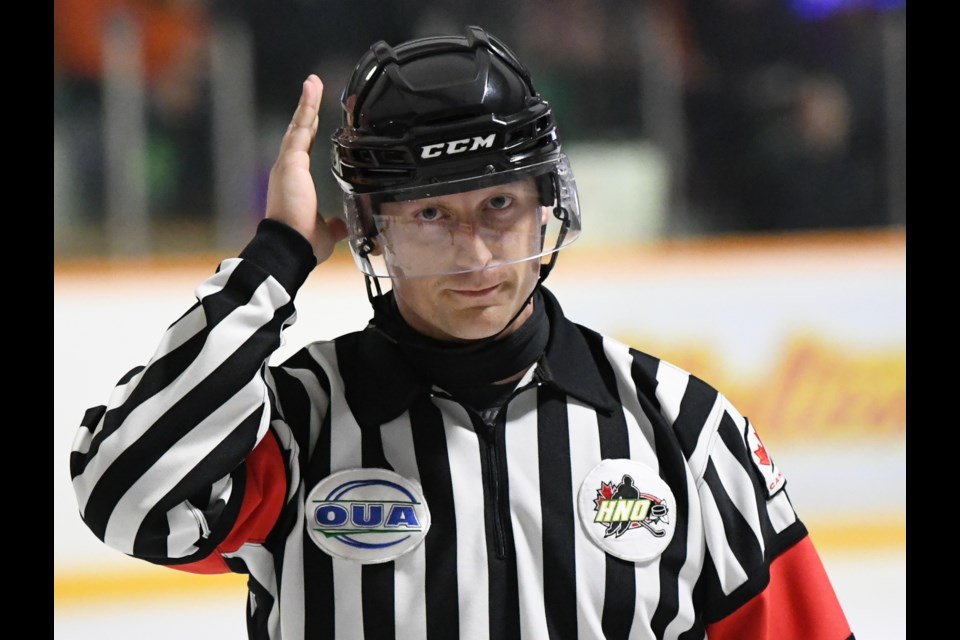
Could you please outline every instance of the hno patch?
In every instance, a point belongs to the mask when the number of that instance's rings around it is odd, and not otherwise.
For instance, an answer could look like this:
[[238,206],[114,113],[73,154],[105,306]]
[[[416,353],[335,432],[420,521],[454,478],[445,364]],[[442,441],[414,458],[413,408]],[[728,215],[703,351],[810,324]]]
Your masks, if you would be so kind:
[[430,513],[419,484],[392,471],[376,468],[343,470],[325,478],[311,489],[305,507],[306,527],[313,542],[329,555],[364,564],[381,563],[391,561],[412,550],[423,541],[430,526]]
[[674,534],[677,516],[674,496],[669,486],[651,468],[637,461],[626,459],[603,460],[584,479],[578,492],[578,510],[582,528],[594,544],[611,555],[632,562],[644,562],[656,558],[667,548]]

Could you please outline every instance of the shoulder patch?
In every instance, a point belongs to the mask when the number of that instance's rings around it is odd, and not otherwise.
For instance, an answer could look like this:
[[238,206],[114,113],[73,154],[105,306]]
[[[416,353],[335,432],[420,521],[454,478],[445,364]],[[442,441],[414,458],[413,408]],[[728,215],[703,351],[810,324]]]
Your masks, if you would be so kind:
[[590,540],[604,551],[616,557],[632,562],[644,562],[656,558],[667,548],[674,534],[676,522],[676,502],[669,486],[649,467],[635,460],[623,459],[609,459],[601,462],[584,479],[578,492],[578,510],[581,524]]
[[329,555],[364,564],[381,563],[391,561],[412,550],[423,541],[430,527],[430,513],[419,484],[391,471],[378,468],[361,468],[340,471],[325,478],[312,488],[308,496],[305,507],[306,528],[313,542]]
[[786,484],[786,480],[782,472],[774,463],[759,436],[750,421],[746,419],[745,438],[753,464],[763,481],[768,498],[771,498],[784,488]]

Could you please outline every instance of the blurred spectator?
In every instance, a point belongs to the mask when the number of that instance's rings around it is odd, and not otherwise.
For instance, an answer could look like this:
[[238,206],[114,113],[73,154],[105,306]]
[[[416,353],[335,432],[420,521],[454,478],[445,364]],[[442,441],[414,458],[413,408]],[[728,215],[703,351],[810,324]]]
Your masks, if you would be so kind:
[[757,135],[746,159],[746,167],[752,184],[743,186],[744,223],[748,228],[776,230],[851,227],[869,225],[882,213],[874,200],[869,169],[850,159],[851,106],[847,91],[835,78],[828,76],[807,76],[797,83],[783,113],[766,123],[760,122]]
[[131,19],[139,34],[142,65],[147,86],[149,135],[146,162],[151,200],[151,212],[156,215],[180,215],[196,213],[209,209],[210,166],[207,103],[204,93],[207,85],[207,27],[204,3],[193,0],[54,0],[54,43],[55,115],[66,120],[70,149],[80,173],[81,212],[97,217],[103,207],[103,157],[101,123],[104,34],[110,21],[122,14]]
[[876,13],[869,10],[833,15],[814,21],[794,12],[789,3],[760,0],[725,0],[687,5],[695,41],[698,71],[688,77],[687,106],[690,152],[689,191],[706,227],[711,230],[763,230],[880,225],[887,221],[883,200],[883,122],[879,35]]
[[557,119],[567,141],[600,138],[640,137],[641,129],[639,92],[640,70],[638,36],[635,30],[635,19],[642,3],[621,0],[599,3],[589,0],[529,0],[519,4],[515,41],[520,55],[529,61],[531,71],[538,79],[538,88],[554,107]]

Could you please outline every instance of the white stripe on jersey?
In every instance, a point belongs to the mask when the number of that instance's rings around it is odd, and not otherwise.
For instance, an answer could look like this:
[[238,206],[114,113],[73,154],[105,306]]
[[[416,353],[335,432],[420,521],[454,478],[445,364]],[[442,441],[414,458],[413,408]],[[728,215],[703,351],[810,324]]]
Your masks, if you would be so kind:
[[798,520],[797,516],[793,508],[785,491],[781,491],[773,498],[767,502],[767,509],[773,528],[778,534]]
[[457,575],[459,606],[459,628],[462,633],[470,633],[475,640],[483,640],[489,637],[489,594],[488,555],[484,522],[484,508],[483,483],[478,481],[482,476],[480,447],[477,434],[473,430],[471,421],[466,411],[455,402],[436,398],[435,403],[443,407],[443,420],[447,443],[450,474],[455,511],[457,556]]
[[315,373],[306,369],[283,367],[283,370],[301,383],[310,401],[309,432],[308,451],[311,455],[315,451],[323,419],[329,407],[329,399],[326,392],[322,387]]
[[[426,593],[426,563],[425,544],[421,543],[414,550],[395,559],[394,593],[395,629],[402,630],[402,637],[412,640],[426,640],[427,632]],[[396,472],[408,479],[420,484],[421,480],[416,458],[412,432],[408,412],[381,426],[380,433],[385,457]]]
[[748,524],[760,546],[761,551],[764,551],[764,544],[757,504],[756,494],[749,469],[745,469],[727,448],[722,440],[718,438],[711,456],[720,481],[737,510]]
[[[338,371],[337,356],[333,343],[322,343],[315,349],[311,349],[311,353],[320,363],[330,379],[339,381],[331,385],[330,400],[330,468],[331,473],[362,467],[360,429],[347,403],[342,383],[330,373]],[[335,628],[337,640],[362,640],[363,635],[362,628],[363,613],[362,602],[362,565],[355,562],[333,557],[332,561],[335,597]]]
[[596,413],[593,409],[572,398],[567,398],[567,409],[569,431],[573,510],[576,521],[575,534],[575,554],[578,638],[603,638],[602,615],[604,600],[605,585],[603,573],[594,569],[605,563],[605,553],[588,539],[584,532],[578,506],[578,493],[583,481],[601,458]]
[[311,351],[323,368],[330,380],[339,380],[335,383],[331,383],[330,398],[330,417],[331,433],[330,470],[331,474],[343,470],[359,468],[362,466],[360,429],[350,409],[344,394],[343,386],[338,377],[330,373],[336,372],[338,367],[336,352],[333,343],[324,343]]
[[334,592],[338,595],[335,599],[335,635],[337,640],[362,640],[363,636],[362,582],[362,565],[352,561],[334,557],[332,561],[334,581]]
[[195,296],[200,302],[206,297],[217,293],[225,287],[229,280],[232,273],[243,261],[238,258],[229,258],[222,261],[219,266],[218,270],[195,288]]
[[167,521],[169,532],[167,539],[167,555],[171,557],[184,557],[196,552],[199,548],[194,545],[205,533],[209,533],[209,528],[203,514],[188,502],[177,506],[167,512]]
[[514,539],[518,582],[523,587],[519,589],[519,611],[521,628],[532,638],[548,638],[544,598],[543,533],[541,491],[549,492],[552,487],[541,487],[539,466],[537,392],[536,388],[530,388],[516,396],[507,407],[507,427],[504,434],[507,465],[509,472],[508,482],[510,507]]
[[[244,561],[251,577],[262,585],[264,589],[275,596],[278,592],[277,587],[273,555],[259,544],[249,543],[244,545],[234,553],[224,555],[228,557],[237,557]],[[275,603],[270,612],[267,619],[267,627],[272,638],[279,638],[280,607]],[[264,606],[267,603],[257,602],[257,608]],[[249,597],[254,598],[252,590]]]
[[659,463],[655,450],[655,444],[652,426],[641,408],[632,374],[633,356],[619,344],[604,337],[604,353],[617,374],[618,392],[622,406],[624,407],[628,433],[630,451],[632,459],[643,463],[659,474]]
[[394,590],[395,626],[397,637],[412,640],[427,640],[427,620],[425,590],[426,570],[426,556],[425,545],[421,543],[415,549],[395,559]]
[[724,400],[722,396],[718,394],[699,434],[694,451],[688,458],[688,467],[694,475],[697,484],[702,483],[708,462],[716,441],[719,437],[718,432],[718,427],[723,414]]
[[300,484],[296,499],[296,523],[285,542],[282,569],[280,598],[285,602],[276,602],[274,608],[280,610],[282,635],[285,640],[304,640],[305,626],[305,615],[303,598],[305,593],[304,560],[304,508],[306,497],[305,487]]
[[678,416],[682,399],[689,380],[689,373],[675,366],[664,361],[659,361],[656,377],[658,383],[655,394],[661,406],[661,411],[667,419],[668,423],[673,424]]
[[[152,356],[151,363],[167,355],[177,349],[203,330],[207,324],[206,311],[202,305],[196,305],[175,323],[178,330],[165,332],[157,349]],[[111,406],[119,406],[115,404]]]
[[699,485],[700,502],[702,506],[704,521],[715,525],[706,527],[705,536],[708,549],[712,556],[722,590],[728,595],[746,581],[748,577],[741,565],[729,550],[720,512],[709,486],[704,482]]
[[[703,566],[706,550],[701,513],[699,509],[687,509],[687,524],[686,557],[678,575],[679,584],[695,584]],[[691,596],[680,588],[679,599],[679,604],[676,616],[669,623],[664,631],[664,640],[676,640],[679,636],[693,625],[696,614]],[[695,505],[699,500],[696,481],[688,467],[686,471],[687,505]]]

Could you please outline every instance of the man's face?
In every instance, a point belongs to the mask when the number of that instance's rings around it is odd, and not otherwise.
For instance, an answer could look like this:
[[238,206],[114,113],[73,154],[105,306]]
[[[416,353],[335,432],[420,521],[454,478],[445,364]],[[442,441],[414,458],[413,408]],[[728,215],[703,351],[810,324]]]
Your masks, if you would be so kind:
[[[540,206],[534,179],[527,179],[472,191],[403,202],[383,203],[380,209],[384,250],[391,268],[394,294],[401,314],[412,327],[425,335],[442,340],[468,340],[489,337],[504,329],[533,290],[539,275],[540,259],[526,259],[540,252],[540,228],[546,211]],[[529,305],[503,334],[511,333],[529,317],[533,309]],[[438,273],[445,275],[405,277],[408,273]]]

